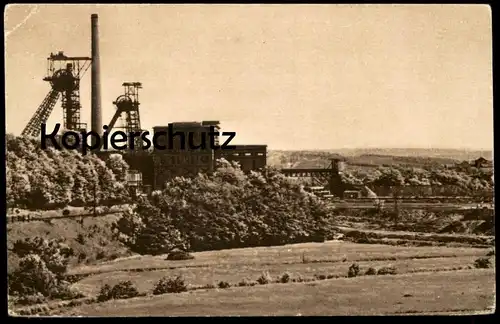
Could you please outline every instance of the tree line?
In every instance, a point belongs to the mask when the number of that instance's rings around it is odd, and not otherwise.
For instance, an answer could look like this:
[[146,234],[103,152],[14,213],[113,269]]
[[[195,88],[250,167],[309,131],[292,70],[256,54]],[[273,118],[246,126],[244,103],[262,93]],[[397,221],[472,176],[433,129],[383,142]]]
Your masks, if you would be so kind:
[[83,156],[76,151],[64,150],[57,150],[53,148],[41,149],[40,143],[36,139],[14,136],[7,133],[6,140],[6,189],[7,207],[12,208],[44,209],[57,208],[68,206],[86,206],[94,204],[96,198],[100,205],[125,202],[128,198],[126,179],[129,167],[120,154],[112,154],[104,161],[94,155]]

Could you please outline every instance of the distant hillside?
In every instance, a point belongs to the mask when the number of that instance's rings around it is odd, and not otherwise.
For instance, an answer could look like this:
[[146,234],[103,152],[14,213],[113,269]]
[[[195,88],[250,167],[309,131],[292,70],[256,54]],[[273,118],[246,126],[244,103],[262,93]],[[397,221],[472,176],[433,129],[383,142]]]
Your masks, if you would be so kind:
[[451,159],[462,161],[465,160],[473,160],[482,156],[486,159],[490,160],[493,158],[493,154],[491,150],[472,150],[450,149],[419,149],[393,148],[385,149],[369,148],[367,149],[346,149],[332,150],[327,152],[337,153],[346,156],[375,155],[380,155],[416,157],[427,157]]
[[268,157],[268,165],[285,168],[303,168],[326,167],[329,163],[329,158],[336,155],[340,155],[346,158],[348,165],[355,166],[355,165],[370,168],[385,165],[400,165],[416,167],[421,167],[436,164],[454,164],[466,160],[474,160],[481,156],[487,159],[492,159],[492,151],[473,151],[446,149],[350,149],[345,149],[343,150],[322,150],[312,151],[308,150],[300,151],[288,151],[270,150]]

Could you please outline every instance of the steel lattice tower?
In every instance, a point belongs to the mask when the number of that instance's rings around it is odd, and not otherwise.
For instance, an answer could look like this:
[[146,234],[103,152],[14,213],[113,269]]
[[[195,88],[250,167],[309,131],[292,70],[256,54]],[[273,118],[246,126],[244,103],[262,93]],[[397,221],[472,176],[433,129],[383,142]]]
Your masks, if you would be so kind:
[[47,121],[60,96],[62,97],[62,103],[64,120],[63,123],[65,130],[80,131],[86,129],[86,124],[80,122],[80,113],[81,109],[80,96],[80,81],[82,77],[91,64],[91,58],[87,57],[68,57],[61,51],[56,54],[51,54],[47,59],[48,64],[47,75],[43,80],[50,83],[51,89],[34,114],[22,132],[22,136],[39,136],[41,124]]
[[[142,134],[143,131],[141,127],[139,109],[139,90],[143,85],[139,82],[126,82],[121,85],[124,87],[124,94],[118,97],[113,103],[117,109],[108,127],[109,132],[113,129],[118,129],[125,132],[127,136],[131,133],[138,133]],[[142,150],[142,139],[139,137],[135,137],[134,147],[134,151]],[[118,126],[114,127],[119,119]]]

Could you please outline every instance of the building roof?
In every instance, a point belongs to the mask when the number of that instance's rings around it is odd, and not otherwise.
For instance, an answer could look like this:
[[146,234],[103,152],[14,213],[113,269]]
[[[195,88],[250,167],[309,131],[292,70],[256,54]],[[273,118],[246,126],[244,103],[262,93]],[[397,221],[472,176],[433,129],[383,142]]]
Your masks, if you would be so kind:
[[378,196],[370,189],[366,186],[364,186],[363,188],[364,194],[365,192],[366,197],[371,198],[378,198]]

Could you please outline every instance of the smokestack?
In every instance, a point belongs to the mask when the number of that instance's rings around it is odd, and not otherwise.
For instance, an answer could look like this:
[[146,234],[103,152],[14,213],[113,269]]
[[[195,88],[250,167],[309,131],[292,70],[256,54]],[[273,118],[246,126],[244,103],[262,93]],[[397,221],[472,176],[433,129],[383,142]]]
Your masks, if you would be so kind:
[[[91,99],[92,97],[91,106],[91,130],[96,133],[102,138],[102,131],[103,133],[102,125],[101,96],[100,65],[98,22],[98,14],[91,14],[91,56],[92,60],[91,71]],[[92,137],[92,145],[94,145],[95,141],[94,137]]]

